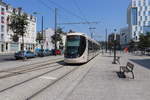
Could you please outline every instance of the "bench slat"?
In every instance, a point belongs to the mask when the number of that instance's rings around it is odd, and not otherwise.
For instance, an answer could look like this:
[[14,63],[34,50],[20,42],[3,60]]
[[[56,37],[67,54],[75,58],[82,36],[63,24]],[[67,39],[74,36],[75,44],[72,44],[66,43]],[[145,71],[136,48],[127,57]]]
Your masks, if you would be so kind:
[[120,72],[123,72],[121,71],[126,72],[128,72],[126,73],[131,72],[132,73],[132,77],[134,80],[134,73],[133,72],[134,64],[133,64],[129,62],[128,61],[126,66],[120,66]]

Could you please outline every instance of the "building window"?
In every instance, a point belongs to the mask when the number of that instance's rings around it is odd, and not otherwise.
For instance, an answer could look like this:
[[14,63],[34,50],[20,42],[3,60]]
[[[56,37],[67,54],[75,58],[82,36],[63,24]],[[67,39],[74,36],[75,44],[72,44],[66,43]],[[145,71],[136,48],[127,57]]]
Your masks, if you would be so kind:
[[140,31],[144,28],[140,27]]
[[150,11],[148,11],[148,15],[150,16]]
[[1,23],[4,23],[4,17],[2,15],[1,19]]
[[140,16],[140,20],[142,21],[142,16]]
[[4,39],[4,34],[1,34],[1,39]]
[[139,10],[139,15],[140,17],[141,13]]
[[134,36],[136,36],[136,32],[134,32]]
[[148,8],[149,7],[145,6],[145,10],[148,10]]
[[4,8],[1,8],[1,14],[4,15],[4,10],[5,12]]
[[136,25],[135,30],[137,30],[137,26]]
[[150,21],[148,21],[148,26],[150,26]]
[[5,45],[1,44],[1,52],[4,52],[4,46]]
[[144,24],[145,27],[146,25],[146,21],[145,20],[143,24]]
[[139,1],[138,4],[138,6],[141,6],[141,1]]
[[149,17],[145,16],[145,20],[148,20],[148,18]]
[[132,23],[133,25],[137,25],[137,8],[132,8]]
[[134,0],[133,5],[136,6],[136,1],[135,2]]
[[144,17],[146,14],[145,10],[143,13]]
[[139,26],[141,22],[139,20]]
[[1,32],[4,32],[4,25],[1,25]]
[[8,50],[8,43],[6,43],[6,50]]
[[138,39],[136,35],[135,39],[136,37],[136,41]]

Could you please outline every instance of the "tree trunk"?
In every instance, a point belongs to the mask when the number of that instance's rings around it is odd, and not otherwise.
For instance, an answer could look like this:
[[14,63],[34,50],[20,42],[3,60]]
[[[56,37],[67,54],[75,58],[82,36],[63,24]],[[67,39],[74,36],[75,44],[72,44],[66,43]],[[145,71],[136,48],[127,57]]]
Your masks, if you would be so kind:
[[24,50],[24,36],[22,34],[22,45],[21,50]]

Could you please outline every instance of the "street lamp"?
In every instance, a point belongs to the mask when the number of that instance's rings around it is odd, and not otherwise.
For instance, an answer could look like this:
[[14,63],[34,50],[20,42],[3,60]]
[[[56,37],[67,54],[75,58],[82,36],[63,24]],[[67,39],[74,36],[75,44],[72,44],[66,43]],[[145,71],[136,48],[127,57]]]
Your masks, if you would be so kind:
[[[41,50],[45,49],[43,48],[44,46],[44,37],[43,24],[43,19],[44,19],[42,15],[41,22],[41,30],[42,38],[42,42],[40,39]],[[34,12],[32,13],[35,15],[39,14],[40,13]]]
[[114,29],[114,58],[112,64],[117,64],[116,61],[116,31],[118,30]]

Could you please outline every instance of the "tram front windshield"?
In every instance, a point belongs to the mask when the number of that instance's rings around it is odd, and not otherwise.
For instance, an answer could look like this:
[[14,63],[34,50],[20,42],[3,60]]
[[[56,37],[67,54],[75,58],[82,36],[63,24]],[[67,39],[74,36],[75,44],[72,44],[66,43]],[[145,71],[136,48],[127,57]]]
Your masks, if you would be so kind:
[[74,36],[67,36],[66,48],[65,55],[66,58],[73,58],[80,57],[83,53],[85,49],[86,43],[85,37],[81,36],[77,36],[73,35]]

